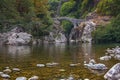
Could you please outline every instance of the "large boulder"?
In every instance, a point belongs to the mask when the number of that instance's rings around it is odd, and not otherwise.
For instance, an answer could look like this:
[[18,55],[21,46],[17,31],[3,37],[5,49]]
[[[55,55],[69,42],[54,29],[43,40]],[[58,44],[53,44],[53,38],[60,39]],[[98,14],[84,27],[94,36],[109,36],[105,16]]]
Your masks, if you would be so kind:
[[24,29],[20,27],[16,27],[11,30],[5,33],[1,33],[0,36],[0,43],[3,44],[16,45],[22,45],[29,44],[32,40],[32,35],[25,32],[24,33]]
[[92,32],[95,28],[95,24],[96,25],[93,21],[84,21],[86,22],[81,22],[81,24],[79,26],[72,29],[70,35],[70,41],[73,40],[74,41],[78,41],[87,42],[91,43],[92,41]]
[[30,43],[32,39],[32,35],[29,34],[24,32],[19,32],[21,33],[12,33],[11,36],[8,36],[7,41],[5,44],[16,45],[20,45],[29,44]]
[[119,80],[120,78],[120,63],[118,63],[114,65],[104,76],[105,79],[110,80]]
[[84,42],[91,42],[92,40],[92,32],[95,28],[95,24],[96,25],[93,21],[89,21],[85,22],[84,32],[83,30],[81,41],[82,40]]

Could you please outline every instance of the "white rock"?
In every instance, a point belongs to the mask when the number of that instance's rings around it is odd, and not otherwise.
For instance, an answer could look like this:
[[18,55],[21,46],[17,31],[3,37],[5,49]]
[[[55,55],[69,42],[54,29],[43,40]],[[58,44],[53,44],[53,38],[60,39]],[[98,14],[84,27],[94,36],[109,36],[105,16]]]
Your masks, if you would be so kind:
[[10,75],[6,74],[1,74],[1,77],[4,78],[10,78]]
[[70,67],[74,67],[79,65],[78,64],[70,64]]
[[119,80],[120,78],[120,63],[118,63],[114,65],[104,76],[105,79],[110,80]]
[[38,76],[34,76],[28,79],[29,80],[38,80],[40,78]]
[[7,74],[12,72],[12,70],[8,68],[8,69],[3,70],[4,73],[8,73]]
[[93,59],[92,59],[88,62],[94,64],[97,62]]
[[33,36],[29,34],[24,32],[19,32],[21,33],[12,33],[10,36],[9,35],[7,40],[9,41],[5,44],[15,45],[22,44],[29,44],[31,41],[32,37]]
[[73,76],[71,74],[70,77],[69,76],[67,80],[74,80]]
[[102,70],[104,70],[108,68],[103,64],[99,63],[97,64],[93,64],[95,65],[91,66],[91,69]]
[[0,72],[0,75],[5,74],[2,72]]
[[9,69],[9,67],[5,67],[5,69]]
[[43,64],[38,64],[35,66],[40,67],[45,67],[45,65]]
[[60,72],[65,72],[65,69],[59,69]]
[[11,70],[16,71],[20,71],[20,69],[18,68],[14,68]]
[[46,66],[49,67],[53,67],[59,65],[59,63],[51,62],[53,63],[46,63]]
[[91,80],[87,78],[85,79],[83,80]]
[[114,57],[115,59],[120,60],[120,55],[115,55]]
[[105,60],[106,61],[111,59],[111,56],[104,56],[99,58],[101,59],[99,60]]
[[27,80],[27,78],[25,77],[17,77],[16,80]]

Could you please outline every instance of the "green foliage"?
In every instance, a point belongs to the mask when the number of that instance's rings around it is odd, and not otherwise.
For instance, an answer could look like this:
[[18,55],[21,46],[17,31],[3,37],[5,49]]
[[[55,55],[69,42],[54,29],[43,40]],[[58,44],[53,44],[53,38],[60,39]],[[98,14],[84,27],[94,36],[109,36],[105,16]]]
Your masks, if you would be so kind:
[[120,0],[101,0],[97,6],[97,12],[102,14],[105,15],[111,15],[115,16],[119,14],[120,12]]
[[112,24],[110,24],[106,27],[102,28],[104,27],[102,27],[96,30],[93,34],[93,35],[95,42],[99,43],[110,42],[120,42],[120,14],[110,23]]
[[72,1],[65,2],[62,6],[60,11],[62,16],[66,16],[67,15],[71,12],[72,12],[72,10],[75,5],[75,1],[71,0]]
[[[0,0],[0,31],[3,32],[1,31],[6,31],[10,29],[11,27],[15,25],[20,25],[18,24],[22,25],[23,28],[24,26],[27,31],[28,32],[34,35],[35,36],[43,36],[41,35],[46,34],[48,28],[48,26],[49,28],[52,23],[52,21],[48,11],[48,0]],[[37,24],[41,23],[40,24],[40,25]]]
[[64,29],[66,34],[70,34],[70,32],[73,26],[69,21],[62,21],[62,25]]

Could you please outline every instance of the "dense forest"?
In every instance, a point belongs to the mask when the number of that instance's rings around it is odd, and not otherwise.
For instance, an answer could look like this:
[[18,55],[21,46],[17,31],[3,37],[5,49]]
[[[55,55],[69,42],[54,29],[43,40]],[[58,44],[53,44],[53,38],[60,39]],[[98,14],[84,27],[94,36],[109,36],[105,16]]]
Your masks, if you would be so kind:
[[[111,22],[111,23],[104,26],[102,26],[95,31],[93,33],[93,37],[96,43],[97,42],[120,42],[120,2],[119,0],[0,0],[0,31],[3,32],[7,31],[15,26],[15,25],[24,27],[27,32],[32,34],[35,37],[40,37],[46,35],[48,35],[50,30],[52,30],[53,18],[58,17],[62,17],[64,16],[77,19],[85,19],[87,14],[91,12],[95,11],[100,15],[108,15],[112,17]],[[70,22],[66,21],[63,20],[61,23],[65,33],[68,34],[69,34],[73,26]]]

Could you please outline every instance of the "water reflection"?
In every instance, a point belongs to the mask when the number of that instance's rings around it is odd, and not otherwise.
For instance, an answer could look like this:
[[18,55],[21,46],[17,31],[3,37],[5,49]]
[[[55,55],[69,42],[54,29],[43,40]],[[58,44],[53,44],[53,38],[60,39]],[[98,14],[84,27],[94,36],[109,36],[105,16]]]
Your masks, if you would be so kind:
[[90,43],[85,43],[83,44],[82,45],[82,49],[84,57],[84,61],[90,62],[89,61],[90,59],[94,59],[94,52],[92,50],[92,44]]
[[[89,61],[89,58],[93,58],[94,56],[92,50],[92,44],[88,43],[84,44],[72,43],[68,45],[69,44],[61,43],[58,43],[54,44],[43,44],[31,46],[4,46],[0,48],[0,51],[3,53],[0,53],[1,54],[3,54],[0,56],[5,58],[6,57],[10,59],[18,60],[19,58],[19,61],[25,59],[32,59],[30,58],[34,59],[33,58],[37,60],[43,59],[47,59],[51,61],[52,62],[61,62],[65,60],[68,61],[65,59],[69,59],[71,62],[72,63],[80,63],[82,61]],[[84,57],[84,58],[82,57],[83,55]]]
[[12,55],[16,55],[17,54],[19,56],[29,55],[31,50],[30,51],[30,46],[9,46],[7,47],[8,49],[8,53]]

